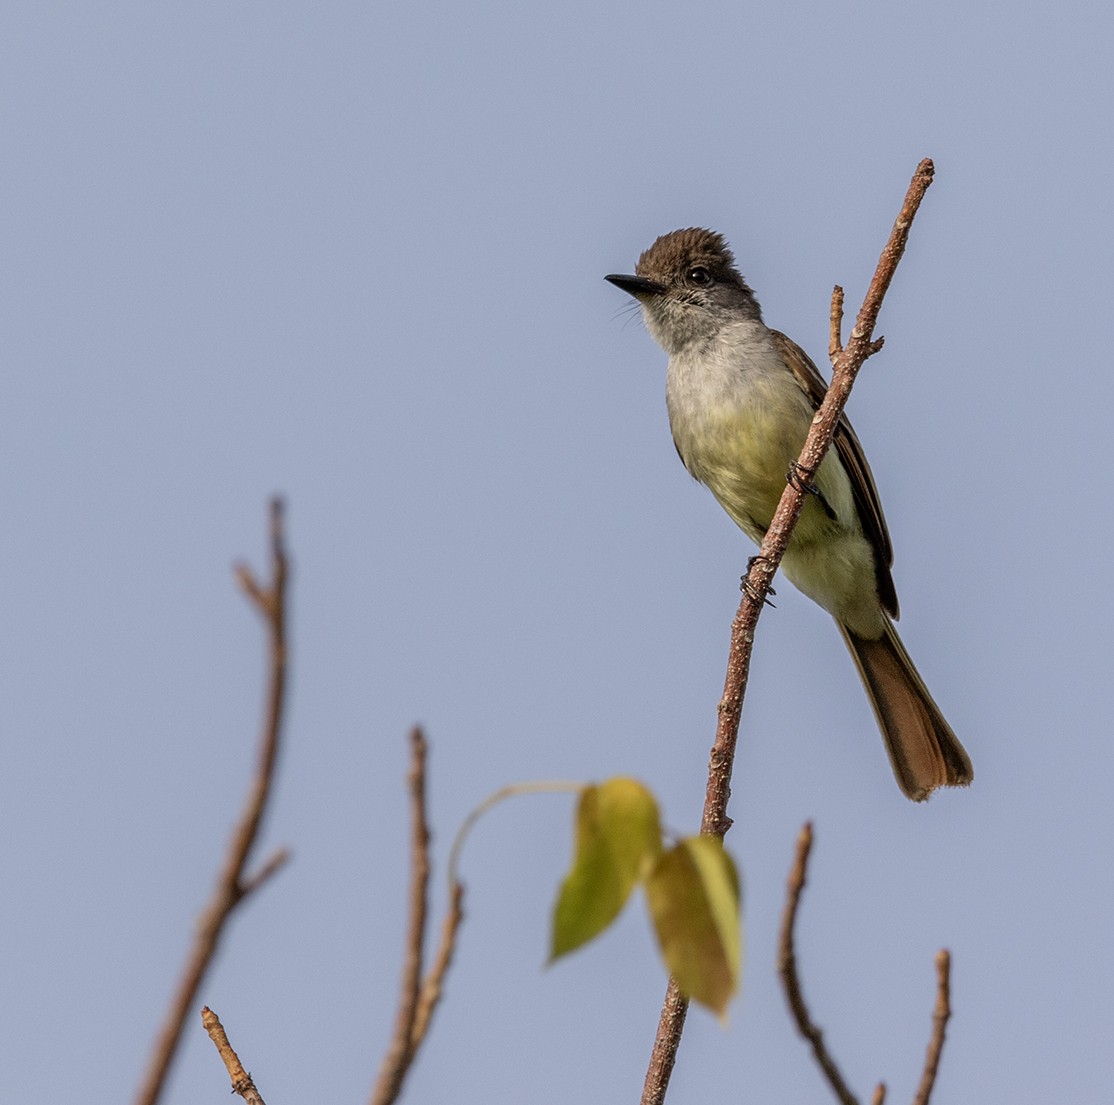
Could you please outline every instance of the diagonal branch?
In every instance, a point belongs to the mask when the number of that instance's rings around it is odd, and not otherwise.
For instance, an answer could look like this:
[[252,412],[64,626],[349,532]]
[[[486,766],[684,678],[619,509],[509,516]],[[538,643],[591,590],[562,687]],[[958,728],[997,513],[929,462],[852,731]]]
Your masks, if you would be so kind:
[[[704,833],[723,836],[732,824],[726,813],[731,776],[755,630],[771,580],[784,554],[800,514],[807,489],[807,480],[788,481],[773,519],[747,577],[748,584],[733,623],[725,689],[719,707],[719,722],[712,752],[702,827]],[[880,347],[873,340],[874,324],[906,242],[912,218],[932,178],[933,164],[926,158],[915,173],[901,211],[882,254],[849,340],[834,361],[831,384],[814,418],[794,471],[808,473],[817,471],[827,451],[857,375],[867,358]],[[833,315],[843,293],[837,288],[833,294]]]
[[[807,481],[798,479],[788,483],[759,552],[748,573],[742,599],[732,625],[724,692],[718,707],[718,725],[711,753],[701,832],[722,837],[732,825],[726,809],[756,625],[774,575],[787,546],[801,510]],[[841,341],[843,290],[835,288],[830,315],[831,349],[835,354],[831,384],[813,422],[795,468],[796,472],[815,472],[826,453],[860,367],[881,345],[873,339],[873,329],[884,297],[906,244],[913,219],[933,176],[934,166],[927,158],[917,167],[846,346]],[[663,1006],[641,1101],[642,1105],[660,1105],[664,1100],[684,1025],[687,1002],[671,978]]]
[[194,941],[135,1100],[137,1105],[153,1105],[158,1099],[182,1035],[183,1027],[204,977],[212,963],[225,925],[235,906],[265,883],[285,862],[289,855],[284,849],[275,853],[254,876],[244,874],[248,858],[258,835],[271,790],[278,755],[287,677],[286,600],[288,565],[283,532],[283,503],[277,498],[270,503],[271,583],[261,587],[247,566],[237,566],[236,577],[247,596],[263,616],[269,635],[270,672],[257,766],[240,818],[233,832],[212,896],[199,918]]
[[[809,1041],[816,1061],[841,1105],[858,1105],[858,1101],[848,1086],[823,1040],[822,1031],[811,1019],[803,994],[797,968],[794,933],[801,895],[805,884],[807,867],[812,841],[812,826],[807,822],[802,828],[798,837],[796,857],[788,881],[787,897],[779,939],[778,970],[781,977],[790,1009],[800,1033]],[[880,1102],[879,1091],[884,1098],[884,1088],[879,1087],[874,1100]]]

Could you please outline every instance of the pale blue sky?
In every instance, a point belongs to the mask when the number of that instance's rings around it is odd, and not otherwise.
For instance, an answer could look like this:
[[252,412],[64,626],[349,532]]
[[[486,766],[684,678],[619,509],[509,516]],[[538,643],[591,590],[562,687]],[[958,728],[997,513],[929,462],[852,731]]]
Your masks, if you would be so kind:
[[[827,1093],[789,1022],[772,968],[783,885],[799,823],[813,818],[818,840],[800,930],[806,992],[850,1080],[865,1096],[884,1077],[896,1103],[911,1098],[929,1029],[935,949],[952,948],[954,1015],[935,1102],[1102,1100],[1114,1079],[1111,920],[1110,506],[1106,503],[1111,280],[1110,13],[1100,4],[567,4],[11,3],[1,18],[0,535],[0,1100],[74,1099],[111,1105],[130,1099],[243,791],[254,749],[262,675],[260,629],[230,579],[234,558],[263,565],[266,497],[287,496],[293,576],[293,683],[285,756],[264,846],[290,845],[294,863],[238,916],[201,999],[217,1009],[268,1101],[364,1101],[394,1018],[405,884],[405,732],[415,720],[428,726],[439,894],[448,844],[469,808],[506,781],[636,774],[658,793],[672,828],[696,829],[739,576],[752,548],[678,464],[665,422],[663,357],[602,275],[629,269],[658,233],[703,224],[726,234],[767,315],[823,363],[831,285],[857,306],[917,161],[931,155],[938,169],[879,325],[888,345],[861,375],[849,410],[873,463],[893,535],[904,640],[977,766],[974,787],[914,807],[898,793],[853,668],[829,619],[784,583],[760,628],[731,809],[746,895],[746,983],[726,1031],[700,1011],[691,1015],[669,1100],[822,1101]],[[469,914],[443,1006],[408,1088],[409,1102],[632,1101],[639,1093],[665,983],[640,908],[584,953],[543,972],[549,909],[569,848],[571,801],[547,796],[498,808],[464,851]],[[166,1102],[225,1101],[228,1080],[199,1024],[190,1032]]]

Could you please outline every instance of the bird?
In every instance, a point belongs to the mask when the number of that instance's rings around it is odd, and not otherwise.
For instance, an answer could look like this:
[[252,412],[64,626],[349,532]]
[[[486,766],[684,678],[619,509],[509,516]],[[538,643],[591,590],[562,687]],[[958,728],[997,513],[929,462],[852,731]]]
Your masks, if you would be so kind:
[[[648,332],[668,355],[666,400],[673,441],[686,470],[709,490],[740,530],[761,545],[827,386],[806,353],[786,335],[765,325],[757,298],[738,270],[734,256],[722,234],[693,226],[664,234],[640,255],[633,275],[613,274],[604,278],[639,302]],[[941,786],[967,786],[974,778],[970,758],[937,706],[895,630],[899,607],[892,575],[893,550],[875,482],[858,437],[844,415],[836,427],[831,448],[811,480],[796,527],[781,562],[782,572],[797,588],[832,615],[851,654],[876,717],[897,783],[908,799],[921,802]]]

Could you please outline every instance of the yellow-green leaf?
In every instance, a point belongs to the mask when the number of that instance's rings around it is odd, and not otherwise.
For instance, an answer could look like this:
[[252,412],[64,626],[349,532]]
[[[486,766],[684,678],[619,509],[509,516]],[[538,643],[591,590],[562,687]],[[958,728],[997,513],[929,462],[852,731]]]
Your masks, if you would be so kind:
[[739,879],[733,861],[717,838],[704,836],[685,839],[659,857],[646,882],[647,899],[662,955],[682,992],[722,1016],[739,985],[742,950]]
[[658,806],[652,794],[634,779],[619,777],[583,789],[576,812],[576,838],[573,862],[560,890],[554,910],[550,962],[594,938],[615,919],[635,886],[662,850]]

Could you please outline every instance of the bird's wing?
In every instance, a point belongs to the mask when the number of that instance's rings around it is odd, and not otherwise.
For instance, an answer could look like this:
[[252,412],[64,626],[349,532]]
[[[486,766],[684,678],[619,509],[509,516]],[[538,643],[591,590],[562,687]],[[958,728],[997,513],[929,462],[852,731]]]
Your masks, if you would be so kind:
[[[851,482],[854,498],[864,532],[874,549],[880,599],[883,606],[895,619],[898,615],[898,602],[890,571],[893,561],[893,551],[878,492],[862,447],[846,416],[842,415],[834,433],[834,445]],[[778,352],[815,409],[819,408],[827,391],[827,385],[812,361],[798,345],[785,335],[777,331],[772,332]]]

